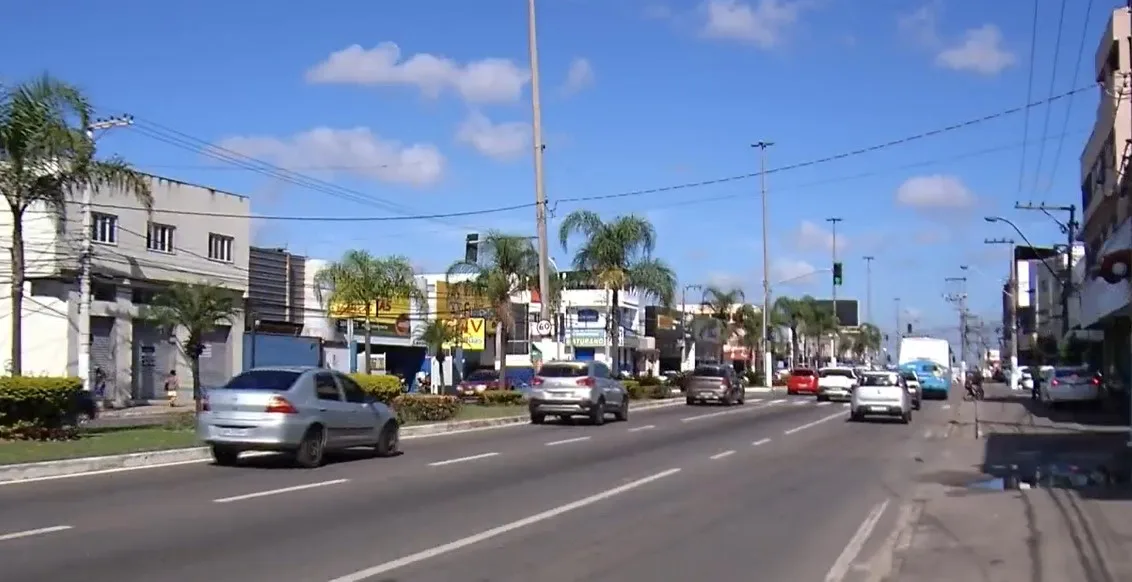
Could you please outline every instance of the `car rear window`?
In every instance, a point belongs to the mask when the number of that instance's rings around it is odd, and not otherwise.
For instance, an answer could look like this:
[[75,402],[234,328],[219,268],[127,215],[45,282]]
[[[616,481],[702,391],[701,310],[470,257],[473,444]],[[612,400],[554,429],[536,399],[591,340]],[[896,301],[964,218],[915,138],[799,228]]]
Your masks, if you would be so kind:
[[489,382],[499,377],[499,373],[494,370],[476,370],[463,379],[466,382]]
[[560,365],[550,364],[548,365],[543,365],[538,372],[538,375],[544,377],[567,377],[583,377],[588,375],[588,369],[586,366]]
[[849,370],[837,369],[828,369],[826,370],[821,370],[819,373],[820,377],[824,378],[827,377],[839,377],[854,378],[853,372]]
[[919,381],[917,376],[914,372],[906,371],[901,373],[902,378],[906,380]]
[[727,375],[724,367],[720,366],[700,366],[695,369],[693,373],[694,376],[707,377],[723,377]]
[[1055,372],[1055,376],[1059,378],[1069,377],[1074,376],[1083,376],[1088,375],[1086,370],[1081,368],[1058,368]]
[[895,376],[888,374],[872,374],[863,376],[863,384],[866,386],[896,386]]
[[280,370],[252,370],[240,374],[230,379],[223,389],[246,390],[287,391],[300,376],[301,372]]
[[813,370],[805,369],[796,369],[791,372],[791,376],[798,377],[813,377],[814,375]]

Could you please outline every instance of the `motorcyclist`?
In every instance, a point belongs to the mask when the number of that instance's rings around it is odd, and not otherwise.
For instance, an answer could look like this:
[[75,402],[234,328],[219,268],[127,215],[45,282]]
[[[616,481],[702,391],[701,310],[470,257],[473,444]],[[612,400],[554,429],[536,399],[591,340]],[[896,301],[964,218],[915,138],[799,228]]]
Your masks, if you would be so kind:
[[965,385],[967,394],[974,398],[981,399],[983,394],[983,381],[982,374],[977,371],[972,371],[967,374]]

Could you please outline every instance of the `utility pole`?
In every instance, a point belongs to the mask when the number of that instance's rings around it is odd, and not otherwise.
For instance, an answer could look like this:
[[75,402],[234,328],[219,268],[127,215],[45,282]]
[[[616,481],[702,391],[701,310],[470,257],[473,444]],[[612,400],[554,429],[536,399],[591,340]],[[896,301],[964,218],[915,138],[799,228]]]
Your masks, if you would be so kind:
[[[532,127],[536,200],[536,211],[539,263],[540,320],[551,321],[550,302],[549,256],[547,228],[547,203],[544,186],[544,172],[543,157],[545,146],[542,135],[542,125],[540,87],[539,61],[537,37],[536,6],[535,0],[528,0],[529,55],[531,70]],[[615,356],[614,366],[620,365]],[[619,374],[619,368],[614,367],[614,372]]]
[[865,318],[866,322],[873,323],[872,318],[872,299],[871,276],[871,263],[875,260],[875,256],[865,256],[863,258],[866,264],[866,316]]
[[[965,275],[960,277],[950,277],[945,279],[946,282],[953,283],[959,283],[960,289],[958,294],[953,293],[945,296],[948,301],[958,305],[960,321],[959,329],[960,351],[960,367],[961,377],[965,377],[966,369],[967,318],[967,292],[966,288],[967,278]],[[966,272],[968,266],[964,265],[960,269]]]
[[[1037,206],[1030,204],[1023,205],[1016,203],[1015,208],[1019,210],[1034,210],[1042,212],[1054,220],[1067,237],[1067,245],[1065,259],[1059,278],[1062,286],[1060,300],[1062,313],[1061,318],[1062,338],[1065,339],[1070,330],[1070,322],[1069,313],[1070,297],[1073,292],[1072,283],[1073,251],[1079,225],[1076,219],[1076,205],[1060,206],[1051,206],[1043,203]],[[1068,223],[1063,223],[1051,214],[1051,211],[1067,212],[1069,216]]]
[[840,329],[840,323],[837,310],[837,288],[840,283],[839,277],[840,275],[837,262],[837,224],[843,221],[843,218],[833,217],[825,219],[831,223],[832,235],[832,267],[834,274],[832,282],[832,306],[835,324],[834,336],[831,341],[831,365],[837,365],[837,341]]
[[1008,325],[1010,337],[1009,347],[1010,351],[1010,369],[1009,386],[1011,390],[1017,390],[1019,381],[1018,360],[1018,323],[1017,319],[1018,299],[1018,279],[1014,248],[1015,243],[1014,239],[985,239],[984,244],[1004,244],[1011,245],[1009,286],[1010,290],[1008,294],[1009,307],[1008,312]]
[[763,300],[761,334],[760,343],[763,355],[762,363],[764,383],[768,386],[773,386],[770,377],[772,365],[772,356],[769,350],[769,331],[768,322],[770,310],[769,254],[768,241],[768,206],[766,182],[766,150],[775,144],[773,142],[759,141],[751,146],[760,150],[760,183],[762,210],[762,239],[763,255],[762,260],[763,282]]
[[[80,262],[80,297],[78,331],[79,343],[77,358],[77,366],[84,390],[88,391],[92,389],[90,360],[91,346],[92,269],[93,241],[93,217],[92,210],[94,190],[88,186],[84,188],[81,201],[82,221],[82,252]],[[129,126],[133,124],[132,116],[126,115],[94,120],[86,129],[86,137],[93,145],[96,131]]]

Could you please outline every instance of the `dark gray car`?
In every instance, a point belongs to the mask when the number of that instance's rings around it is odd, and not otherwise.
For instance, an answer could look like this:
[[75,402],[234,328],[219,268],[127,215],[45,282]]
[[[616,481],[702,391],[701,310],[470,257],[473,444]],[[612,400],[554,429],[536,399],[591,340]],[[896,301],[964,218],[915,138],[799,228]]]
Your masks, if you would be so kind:
[[728,406],[735,404],[745,404],[745,390],[738,374],[732,366],[724,364],[699,365],[693,372],[687,387],[686,398],[686,404],[691,405],[703,403],[718,403]]

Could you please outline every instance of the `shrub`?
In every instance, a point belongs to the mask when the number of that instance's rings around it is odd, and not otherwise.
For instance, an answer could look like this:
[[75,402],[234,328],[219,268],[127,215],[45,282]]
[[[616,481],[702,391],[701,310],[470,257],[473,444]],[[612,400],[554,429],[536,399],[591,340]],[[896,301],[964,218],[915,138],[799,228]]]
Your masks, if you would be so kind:
[[31,430],[30,426],[46,429],[57,429],[69,424],[77,407],[78,399],[82,389],[82,379],[75,377],[0,377],[0,426],[10,427],[21,434]]
[[492,389],[476,394],[478,404],[486,406],[509,406],[522,404],[524,400],[524,396],[522,392],[511,390],[504,390]]
[[397,376],[357,373],[348,375],[355,380],[368,395],[387,405],[392,405],[393,401],[403,394],[400,380]]
[[73,425],[49,427],[26,421],[19,421],[14,424],[8,425],[0,425],[0,440],[20,440],[51,441],[74,440],[79,438],[79,430],[77,426]]
[[662,379],[650,374],[642,376],[637,379],[638,383],[643,387],[659,386],[663,383]]
[[162,428],[169,430],[181,431],[188,430],[195,430],[197,423],[197,415],[195,411],[183,411],[169,414],[169,418],[162,424]]
[[744,375],[747,385],[756,387],[763,386],[763,374],[757,371],[753,370],[747,370]]
[[691,378],[691,372],[687,371],[681,371],[675,375],[667,382],[669,386],[678,388],[685,391]]
[[644,397],[650,399],[665,399],[671,397],[671,387],[660,385],[654,385],[641,388],[645,392]]
[[454,396],[442,395],[431,395],[412,393],[400,395],[393,399],[392,407],[396,413],[399,422],[432,422],[453,420],[462,408],[462,402]]
[[639,382],[634,380],[626,380],[622,382],[629,395],[630,399],[636,400],[644,398],[644,390]]

